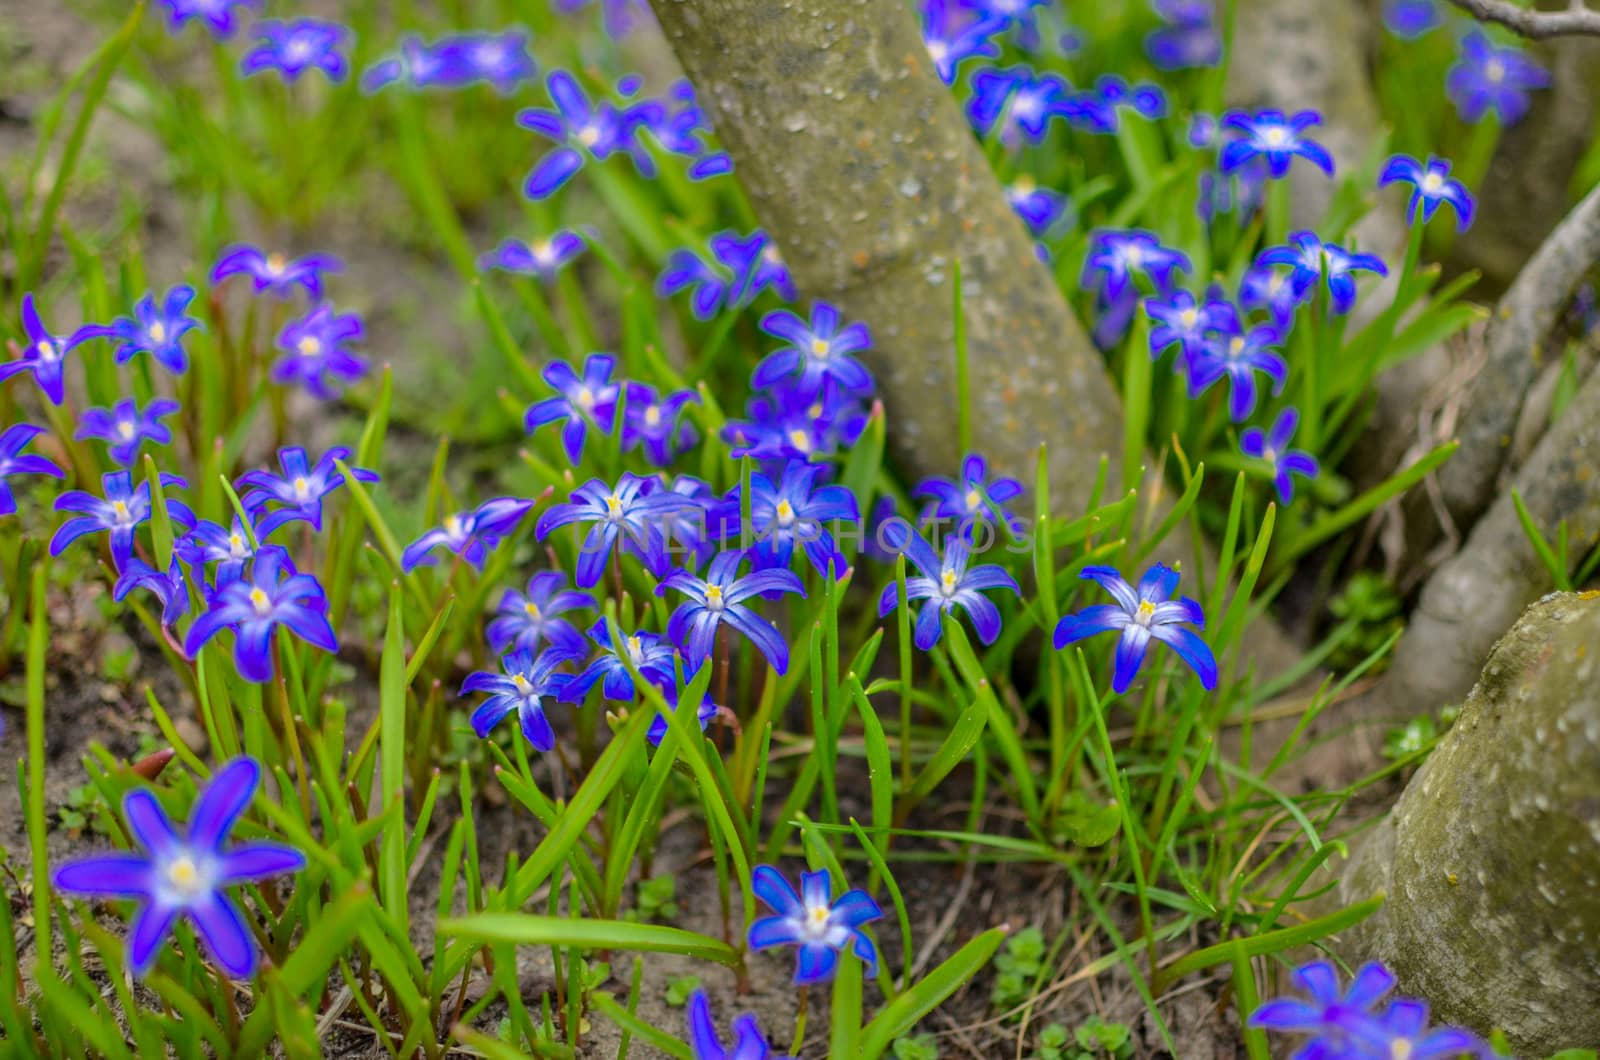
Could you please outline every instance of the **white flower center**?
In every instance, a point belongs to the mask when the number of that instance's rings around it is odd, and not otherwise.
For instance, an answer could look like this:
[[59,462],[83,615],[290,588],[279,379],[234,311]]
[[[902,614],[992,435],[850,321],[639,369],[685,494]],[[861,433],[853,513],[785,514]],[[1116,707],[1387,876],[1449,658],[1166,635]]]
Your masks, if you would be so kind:
[[512,675],[512,681],[518,693],[524,696],[528,695],[532,687],[527,677],[520,673]]
[[1421,183],[1421,187],[1424,192],[1430,194],[1436,194],[1442,189],[1444,181],[1441,175],[1436,172],[1429,172],[1424,177]]
[[622,505],[620,500],[616,495],[612,494],[605,497],[606,513],[606,517],[610,520],[614,521],[618,519],[622,516]]
[[285,257],[279,253],[271,253],[266,256],[265,263],[266,270],[274,276],[279,275],[284,271],[286,264]]
[[1502,82],[1506,74],[1505,62],[1498,58],[1491,58],[1485,66],[1484,71],[1486,79],[1493,83]]
[[1034,180],[1030,175],[1025,174],[1020,176],[1013,182],[1012,189],[1015,197],[1024,198],[1031,196],[1035,191],[1037,186]]
[[34,348],[40,360],[53,361],[57,359],[57,355],[56,346],[51,341],[45,340],[40,340]]
[[582,126],[578,131],[576,137],[581,146],[588,148],[594,147],[600,139],[600,132],[593,124]]
[[148,336],[153,343],[161,343],[165,341],[167,334],[165,325],[160,321],[155,321],[150,324],[147,330]]
[[585,385],[580,387],[577,393],[577,402],[581,408],[587,411],[592,410],[596,403],[596,398],[592,389],[589,386]]
[[958,583],[956,572],[947,570],[941,573],[941,590],[943,595],[947,598],[953,596],[956,591]]
[[193,900],[210,889],[210,881],[206,879],[193,859],[184,853],[168,863],[165,871],[166,883],[179,897]]
[[115,523],[126,524],[132,521],[129,509],[126,503],[120,500],[111,501]]
[[819,338],[813,338],[810,344],[810,350],[812,355],[817,358],[822,359],[826,358],[829,354],[830,350],[830,344],[827,340]]
[[1150,625],[1156,609],[1155,604],[1148,600],[1140,602],[1132,620],[1147,629]]
[[642,641],[638,635],[630,635],[627,639],[627,645],[631,659],[637,666],[642,659]]
[[1274,126],[1265,130],[1262,135],[1263,142],[1270,147],[1277,148],[1285,146],[1290,138],[1288,130],[1280,126]]
[[539,619],[541,616],[541,609],[534,601],[527,601],[524,606],[525,613],[533,619]]
[[927,47],[930,55],[936,63],[942,64],[948,56],[948,45],[943,40],[932,40],[927,42]]
[[302,502],[308,500],[310,495],[309,484],[306,478],[302,477],[296,477],[292,483],[293,492],[295,497]]
[[659,426],[661,418],[661,412],[658,406],[650,405],[645,409],[644,416],[645,423],[652,428]]
[[982,503],[982,493],[976,488],[969,489],[964,498],[967,509],[970,512],[978,510]]
[[1412,1041],[1405,1039],[1397,1039],[1390,1044],[1390,1054],[1391,1060],[1410,1060],[1414,1050]]
[[134,424],[129,421],[119,421],[116,428],[118,436],[125,440],[130,439],[134,437],[135,429]]
[[232,533],[229,538],[229,542],[230,554],[232,558],[242,558],[245,554],[245,542],[239,533]]
[[1198,323],[1198,311],[1194,308],[1190,307],[1181,311],[1179,315],[1179,320],[1183,327],[1188,328],[1192,328]]
[[796,517],[793,507],[787,499],[779,501],[776,507],[776,518],[779,525],[783,527],[789,527],[793,525]]
[[461,537],[462,525],[459,516],[455,515],[450,515],[445,519],[444,524],[447,535],[453,539],[458,539]]
[[322,352],[322,342],[314,336],[306,335],[298,340],[296,348],[300,355],[306,357],[316,357]]
[[1245,340],[1241,337],[1236,336],[1230,339],[1228,350],[1228,354],[1230,358],[1238,356],[1245,347]]
[[807,907],[805,916],[804,931],[807,937],[819,941],[826,939],[831,929],[831,912],[829,906],[820,904]]
[[259,586],[251,589],[248,595],[250,603],[257,614],[264,617],[270,612],[273,603],[268,593]]
[[538,240],[530,246],[531,255],[537,263],[543,266],[547,266],[552,263],[554,256],[550,240]]
[[706,606],[713,611],[722,611],[725,605],[723,589],[715,585],[707,585],[705,590],[706,598]]
[[812,447],[811,437],[804,430],[794,429],[789,432],[788,438],[793,447],[803,453],[809,453]]

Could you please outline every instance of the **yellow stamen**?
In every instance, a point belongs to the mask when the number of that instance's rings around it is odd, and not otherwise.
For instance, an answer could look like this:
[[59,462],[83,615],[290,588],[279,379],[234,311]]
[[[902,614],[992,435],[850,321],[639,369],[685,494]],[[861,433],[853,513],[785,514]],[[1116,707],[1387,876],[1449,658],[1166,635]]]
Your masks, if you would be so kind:
[[133,424],[127,421],[122,421],[117,424],[117,432],[120,437],[124,439],[131,439],[134,434],[134,428]]
[[1241,337],[1235,336],[1230,340],[1229,347],[1229,356],[1236,356],[1242,351],[1245,345],[1245,340]]
[[620,516],[622,512],[622,507],[619,499],[615,494],[606,496],[605,501],[607,511],[608,518],[616,518]]
[[1155,604],[1149,601],[1141,601],[1139,605],[1135,616],[1135,620],[1144,625],[1148,625],[1155,612]]
[[809,453],[812,447],[810,437],[805,431],[798,429],[794,429],[789,432],[789,440],[792,446],[803,453]]
[[272,253],[267,255],[265,264],[268,271],[273,274],[281,274],[284,270],[286,263],[284,256],[279,253]]
[[578,403],[584,410],[592,410],[596,402],[595,396],[591,388],[586,385],[579,388],[577,399]]
[[55,350],[53,345],[47,341],[42,340],[35,345],[35,351],[40,358],[46,360],[53,360],[55,357]]
[[1181,311],[1179,315],[1179,319],[1183,326],[1187,328],[1193,328],[1198,320],[1198,314],[1197,310],[1191,307]]
[[941,578],[941,582],[944,594],[949,595],[955,591],[957,583],[957,578],[955,572],[951,571],[943,571]]
[[592,125],[586,125],[579,130],[577,134],[577,140],[584,148],[592,148],[597,144],[600,138],[600,133],[598,129]]
[[302,477],[296,477],[291,484],[296,497],[303,500],[309,496],[309,485],[306,478]]
[[167,882],[176,890],[185,895],[192,895],[202,889],[199,871],[193,860],[187,856],[180,856],[167,866]]
[[659,407],[652,405],[647,407],[644,413],[644,418],[647,425],[654,428],[660,424],[661,414]]
[[235,556],[241,555],[244,549],[244,542],[241,536],[237,533],[232,533],[229,538],[230,551]]
[[811,353],[818,358],[825,358],[829,355],[830,346],[829,342],[823,339],[817,338],[813,338],[810,345]]
[[536,619],[540,617],[541,611],[539,607],[536,603],[530,601],[525,604],[524,609],[529,616]]
[[965,496],[965,500],[966,506],[969,511],[976,511],[980,506],[982,502],[982,496],[979,490],[974,488],[969,490]]
[[258,614],[265,615],[271,608],[271,600],[269,596],[263,589],[256,587],[251,590],[249,594],[250,603]]
[[519,693],[526,694],[531,687],[531,684],[525,676],[519,673],[512,675],[512,680]]
[[118,521],[125,521],[129,515],[129,510],[125,502],[118,500],[112,502],[113,511]]
[[159,321],[151,323],[148,329],[148,333],[149,337],[153,342],[158,343],[164,342],[166,338],[166,329],[164,324]]
[[707,606],[713,609],[720,609],[723,605],[723,591],[721,587],[713,585],[708,585],[705,590]]
[[322,345],[319,339],[314,336],[308,335],[302,337],[297,344],[298,353],[303,356],[310,357],[318,356],[322,351]]
[[795,513],[793,508],[789,501],[785,500],[780,500],[776,507],[776,517],[780,524],[786,526],[792,523],[795,518]]

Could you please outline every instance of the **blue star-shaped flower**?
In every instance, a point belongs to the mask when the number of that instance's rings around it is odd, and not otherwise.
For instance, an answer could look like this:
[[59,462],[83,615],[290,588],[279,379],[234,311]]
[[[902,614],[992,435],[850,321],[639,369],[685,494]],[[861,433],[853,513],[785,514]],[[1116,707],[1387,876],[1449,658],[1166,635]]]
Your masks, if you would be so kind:
[[118,402],[110,409],[90,408],[81,415],[75,437],[81,440],[93,438],[109,442],[108,450],[113,460],[124,466],[135,464],[142,441],[148,440],[158,445],[171,444],[171,432],[160,420],[180,410],[178,402],[155,398],[142,412],[131,397]]
[[660,480],[624,472],[614,488],[599,479],[591,479],[572,493],[570,503],[554,505],[540,518],[535,532],[541,541],[559,527],[577,523],[592,523],[580,547],[574,580],[580,588],[589,588],[599,583],[619,538],[633,542],[648,569],[659,578],[669,566],[659,516],[691,506],[692,500],[665,489],[657,489]]
[[215,284],[235,275],[249,276],[255,293],[268,292],[279,298],[289,298],[297,285],[313,300],[322,298],[323,274],[342,271],[342,262],[332,255],[316,253],[290,259],[278,252],[266,253],[253,246],[240,244],[226,249],[211,271],[211,281]]
[[259,782],[260,768],[254,758],[236,758],[219,769],[195,801],[185,835],[178,835],[155,796],[146,788],[130,790],[123,799],[123,815],[133,839],[145,852],[95,855],[70,861],[51,872],[52,885],[63,893],[102,899],[136,899],[140,904],[129,939],[128,960],[136,976],[147,972],[176,920],[181,916],[195,926],[209,955],[230,977],[248,979],[258,963],[256,943],[242,912],[226,891],[229,887],[302,870],[307,860],[297,849],[278,844],[258,842],[226,846],[230,831],[249,806]]
[[325,302],[316,306],[303,317],[289,322],[277,336],[277,346],[283,353],[272,365],[270,375],[273,382],[283,385],[298,381],[316,398],[327,401],[336,398],[342,386],[358,381],[367,373],[367,361],[349,350],[346,344],[361,341],[365,335],[362,322],[355,313],[336,313],[331,304]]
[[31,372],[40,388],[53,405],[60,406],[64,399],[64,359],[67,353],[87,339],[104,335],[107,330],[100,325],[87,325],[66,338],[55,335],[46,328],[37,311],[33,295],[29,293],[22,297],[21,312],[25,342],[20,359],[0,364],[0,383],[22,372]]
[[547,89],[556,109],[531,108],[521,111],[516,118],[519,125],[558,144],[543,156],[530,172],[524,184],[524,194],[535,201],[548,198],[563,186],[591,159],[599,161],[619,152],[627,152],[640,164],[641,158],[649,176],[649,154],[636,149],[632,142],[632,129],[614,105],[606,101],[593,102],[571,74],[564,70],[556,70],[547,75]]
[[1396,155],[1389,159],[1379,178],[1379,187],[1396,182],[1410,183],[1414,189],[1408,207],[1408,216],[1416,216],[1420,207],[1422,223],[1429,222],[1442,203],[1447,202],[1454,207],[1458,220],[1458,230],[1465,231],[1470,225],[1473,213],[1474,201],[1462,183],[1448,176],[1451,166],[1450,161],[1430,156],[1425,166],[1412,156]]
[[503,240],[494,251],[481,257],[479,261],[480,268],[501,270],[524,275],[535,275],[544,280],[551,280],[586,249],[584,238],[572,230],[560,229],[548,237],[528,242],[512,239]]
[[732,1025],[735,1041],[731,1050],[724,1048],[711,1015],[709,1001],[704,991],[698,989],[691,995],[687,1009],[689,1043],[694,1060],[788,1060],[774,1055],[754,1016],[747,1014],[738,1017]]
[[1198,603],[1186,597],[1170,599],[1178,584],[1179,573],[1158,563],[1149,569],[1136,587],[1130,586],[1114,568],[1098,566],[1086,567],[1080,577],[1097,582],[1115,598],[1115,605],[1095,605],[1061,619],[1053,635],[1057,650],[1101,632],[1117,631],[1121,635],[1115,652],[1112,689],[1120,695],[1128,690],[1142,665],[1152,638],[1167,644],[1196,672],[1207,691],[1215,687],[1218,675],[1215,659],[1209,646],[1194,632],[1182,627],[1186,623],[1204,629],[1204,616]]
[[1277,109],[1265,109],[1253,115],[1239,111],[1226,113],[1222,120],[1223,126],[1236,130],[1241,136],[1224,146],[1219,161],[1221,171],[1229,172],[1258,157],[1265,158],[1270,176],[1276,180],[1287,176],[1293,158],[1297,156],[1305,159],[1332,176],[1334,165],[1332,158],[1322,146],[1302,135],[1306,129],[1321,122],[1321,115],[1311,110],[1300,111],[1291,118]]
[[323,587],[314,576],[298,573],[285,550],[277,546],[264,546],[255,554],[248,573],[215,587],[208,610],[194,621],[185,638],[184,649],[191,658],[210,640],[226,628],[235,632],[234,662],[241,677],[253,683],[266,683],[274,677],[273,646],[275,631],[281,626],[326,652],[337,653],[339,644],[327,617],[328,603]]
[[787,343],[766,356],[753,372],[751,382],[754,388],[767,389],[798,372],[797,393],[806,396],[816,394],[830,378],[845,392],[868,392],[874,387],[870,373],[853,355],[871,347],[871,339],[866,324],[856,322],[840,327],[841,317],[837,309],[826,303],[814,304],[809,323],[786,308],[764,315],[760,322],[760,330]]
[[502,653],[511,648],[532,653],[537,651],[542,643],[547,643],[570,657],[580,657],[587,649],[583,636],[562,614],[578,609],[594,609],[599,606],[590,594],[565,588],[566,578],[557,572],[545,571],[534,574],[528,581],[524,593],[508,588],[496,608],[496,616],[487,626],[486,635],[491,647]]
[[657,586],[656,593],[662,596],[670,589],[687,597],[673,612],[668,622],[668,634],[695,666],[711,656],[719,626],[725,623],[749,639],[781,675],[787,670],[789,653],[788,644],[775,627],[743,602],[758,595],[784,593],[805,594],[802,583],[791,571],[779,569],[755,570],[741,577],[738,572],[746,556],[742,551],[730,550],[714,556],[703,578],[684,570],[673,571]]
[[146,589],[153,593],[162,605],[161,624],[169,627],[185,613],[189,603],[187,583],[176,554],[167,571],[163,572],[137,558],[130,559],[113,587],[113,599],[120,602],[138,588]]
[[1481,32],[1472,32],[1462,40],[1462,55],[1447,73],[1446,90],[1465,122],[1476,124],[1492,110],[1504,126],[1514,124],[1524,116],[1530,105],[1529,90],[1547,88],[1552,82],[1549,73],[1515,47],[1496,47]]
[[1208,339],[1189,365],[1189,390],[1191,398],[1197,397],[1224,376],[1230,380],[1229,413],[1235,423],[1247,419],[1255,409],[1258,397],[1254,373],[1263,372],[1273,380],[1275,394],[1280,392],[1287,378],[1287,363],[1272,349],[1280,340],[1280,334],[1273,326],[1262,324],[1243,332],[1217,334]]
[[337,23],[311,18],[301,18],[290,21],[266,20],[256,23],[251,30],[251,36],[259,42],[241,61],[240,70],[246,77],[269,70],[278,70],[287,81],[293,82],[308,70],[319,69],[333,82],[341,82],[348,75],[348,65],[344,52],[352,36],[349,29]]
[[886,616],[897,607],[921,599],[926,600],[918,615],[912,640],[918,649],[928,651],[942,638],[942,615],[959,607],[968,614],[982,643],[992,644],[1003,628],[999,609],[981,590],[1008,589],[1020,596],[1020,590],[1014,578],[997,564],[970,567],[971,544],[960,534],[949,536],[942,561],[923,537],[901,522],[889,522],[882,531],[891,548],[902,553],[921,574],[906,578],[906,601],[900,601],[897,581],[886,585],[879,602],[879,617]]
[[213,37],[219,40],[226,40],[231,38],[236,29],[234,8],[246,8],[259,11],[263,0],[162,0],[167,9],[169,30],[176,35],[189,21],[197,19],[207,24]]
[[621,388],[610,380],[615,367],[615,358],[607,354],[593,353],[585,361],[581,378],[565,361],[554,360],[544,369],[543,378],[556,391],[556,395],[533,404],[526,410],[524,425],[528,434],[551,423],[563,422],[562,441],[567,456],[575,464],[580,463],[588,431],[591,426],[608,434],[613,428],[616,402]]
[[748,943],[754,951],[781,945],[797,945],[796,985],[811,985],[833,979],[840,953],[849,948],[865,965],[868,977],[875,973],[878,951],[861,927],[883,917],[882,909],[864,890],[854,889],[832,900],[830,876],[826,870],[802,873],[800,894],[771,865],[756,866],[751,880],[752,891],[777,915],[756,919],[749,928]]
[[514,712],[524,736],[535,749],[548,753],[555,745],[555,734],[544,712],[543,699],[560,697],[571,676],[555,672],[557,668],[571,658],[557,649],[549,649],[536,657],[526,651],[515,651],[502,660],[503,675],[481,670],[470,675],[459,690],[462,696],[477,692],[488,692],[491,696],[475,707],[468,721],[477,735],[484,739],[506,717]]
[[985,520],[993,524],[1003,520],[1015,531],[1021,533],[1021,521],[1003,506],[1022,495],[1023,488],[1019,480],[997,475],[991,479],[986,459],[981,454],[971,453],[964,458],[960,476],[950,479],[930,477],[918,482],[911,495],[930,498],[932,502],[923,514],[924,523],[934,517],[953,520],[962,534],[970,539],[977,520]]
[[203,573],[203,565],[213,562],[217,563],[216,581],[219,585],[235,579],[243,572],[246,562],[254,556],[255,550],[251,543],[251,534],[258,530],[253,523],[248,527],[236,514],[230,527],[206,520],[199,521],[189,533],[175,543],[175,553],[196,569],[197,576]]
[[[620,648],[612,643],[606,623],[602,618],[588,630],[588,636],[601,648],[601,653],[565,685],[561,698],[567,702],[581,703],[595,683],[600,683],[605,699],[628,702],[635,698],[636,689],[627,664],[631,663],[637,672],[663,687],[671,686],[675,680],[675,651],[662,635],[641,631],[627,634]],[[622,652],[627,652],[627,661],[623,659]]]
[[1287,506],[1292,500],[1294,493],[1293,475],[1297,474],[1308,479],[1315,478],[1320,470],[1317,460],[1305,451],[1288,449],[1298,425],[1298,412],[1293,408],[1286,408],[1280,413],[1269,434],[1256,427],[1247,428],[1240,436],[1240,448],[1245,455],[1265,462],[1274,478],[1275,487],[1282,503]]
[[962,0],[921,0],[920,7],[923,39],[938,76],[947,85],[954,83],[961,63],[975,57],[996,58],[999,54],[999,45],[992,38],[1006,26],[1002,20],[972,15]]
[[[237,485],[249,488],[240,499],[254,521],[259,518],[259,536],[268,536],[284,525],[299,521],[309,522],[316,532],[322,531],[322,500],[345,483],[344,477],[335,466],[336,461],[348,461],[352,454],[347,447],[331,447],[312,467],[302,446],[282,447],[278,452],[282,476],[262,470],[251,471],[241,476]],[[378,473],[353,466],[350,471],[359,482],[375,482],[380,480]],[[268,512],[267,506],[274,503],[282,506]]]
[[1387,275],[1387,268],[1380,258],[1370,254],[1352,253],[1335,244],[1322,242],[1313,232],[1303,231],[1291,234],[1288,246],[1269,248],[1258,256],[1256,265],[1290,265],[1295,268],[1290,280],[1303,298],[1320,279],[1325,279],[1335,313],[1347,313],[1353,305],[1356,295],[1353,271],[1369,271],[1381,276]]
[[752,551],[755,569],[789,568],[797,544],[820,575],[827,575],[831,563],[835,579],[843,576],[848,565],[828,529],[828,523],[852,525],[860,519],[857,501],[848,488],[840,485],[817,485],[817,480],[827,469],[825,465],[792,459],[787,462],[776,485],[765,473],[752,474],[750,481],[750,527],[741,526],[741,488],[736,485],[713,513],[714,528],[724,542],[744,531],[754,535]]
[[1152,325],[1149,334],[1149,347],[1152,358],[1157,360],[1170,346],[1177,345],[1185,365],[1191,368],[1195,359],[1204,353],[1207,342],[1215,332],[1237,333],[1241,330],[1237,312],[1233,306],[1213,292],[1202,305],[1188,291],[1176,290],[1167,298],[1148,298],[1143,303]]
[[11,486],[5,480],[10,476],[27,474],[44,475],[58,479],[65,479],[65,471],[45,457],[21,452],[36,437],[45,431],[41,428],[27,423],[19,423],[7,428],[4,432],[0,432],[0,515],[13,514],[17,509]]
[[419,565],[432,563],[431,551],[442,546],[480,571],[489,553],[507,536],[533,505],[533,501],[505,497],[488,500],[474,509],[446,516],[441,526],[427,531],[406,547],[401,558],[402,569],[409,572]]
[[695,390],[683,390],[661,398],[653,387],[643,383],[629,382],[626,386],[625,414],[622,431],[622,447],[625,452],[642,446],[649,462],[656,467],[666,468],[678,454],[693,446],[698,436],[693,426],[680,420],[683,409],[689,403],[700,404],[700,396]]
[[[128,471],[116,471],[102,475],[103,499],[81,490],[67,490],[56,499],[56,511],[85,513],[66,521],[56,532],[50,543],[50,555],[59,555],[72,542],[90,533],[109,532],[109,542],[116,569],[122,571],[132,556],[135,534],[138,527],[150,518],[152,511],[150,483],[142,480],[136,488]],[[184,503],[168,497],[166,503],[170,518],[187,529],[195,523],[194,514]],[[187,488],[185,479],[163,473],[160,477],[163,487]]]
[[1081,284],[1087,290],[1098,290],[1109,303],[1118,303],[1133,289],[1134,275],[1147,276],[1162,291],[1169,289],[1173,271],[1189,272],[1193,266],[1182,252],[1162,246],[1156,234],[1143,230],[1097,230],[1093,234],[1090,248],[1085,260]]

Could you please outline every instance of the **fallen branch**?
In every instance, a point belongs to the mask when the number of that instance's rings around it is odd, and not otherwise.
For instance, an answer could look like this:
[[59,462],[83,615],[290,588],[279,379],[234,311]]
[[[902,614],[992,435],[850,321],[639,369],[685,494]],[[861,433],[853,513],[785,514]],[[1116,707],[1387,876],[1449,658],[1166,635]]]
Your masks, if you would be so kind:
[[1586,8],[1581,0],[1574,0],[1566,11],[1545,11],[1523,8],[1503,0],[1449,0],[1458,8],[1481,21],[1498,23],[1529,39],[1546,39],[1564,36],[1600,36],[1600,13]]
[[1444,506],[1455,524],[1469,527],[1495,496],[1522,406],[1542,364],[1537,350],[1585,273],[1600,259],[1600,189],[1598,185],[1557,225],[1496,306],[1487,335],[1487,355],[1481,371],[1470,384],[1458,418],[1461,450],[1439,473],[1438,482]]

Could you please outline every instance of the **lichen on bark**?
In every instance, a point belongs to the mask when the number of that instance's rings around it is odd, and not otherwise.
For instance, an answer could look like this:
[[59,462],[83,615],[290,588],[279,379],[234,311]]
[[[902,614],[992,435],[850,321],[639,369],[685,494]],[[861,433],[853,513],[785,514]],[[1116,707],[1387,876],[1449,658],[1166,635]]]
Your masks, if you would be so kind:
[[1115,462],[1121,439],[1121,409],[1105,369],[1009,204],[949,90],[936,77],[909,4],[896,0],[653,0],[665,34],[692,79],[764,227],[774,237],[806,298],[830,301],[871,327],[877,350],[869,356],[888,410],[894,453],[913,472],[951,474],[958,466],[952,277],[960,259],[974,440],[1000,470],[1029,480],[1040,443],[1049,445],[1053,498],[1063,511],[1083,509],[1102,452]]
[[1428,999],[1438,1018],[1484,1032],[1499,1027],[1522,1056],[1600,1043],[1600,593],[1553,594],[1533,606],[1497,644],[1455,723],[1408,785],[1390,816],[1358,848],[1341,882],[1341,895],[1351,902],[1381,890],[1388,896],[1383,910],[1339,939],[1339,949],[1348,959],[1380,959],[1397,974],[1401,991]]

